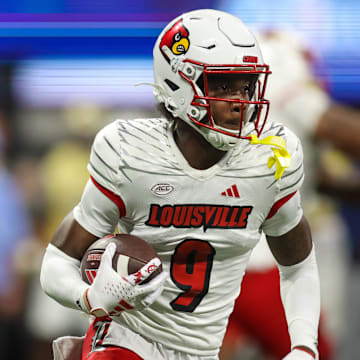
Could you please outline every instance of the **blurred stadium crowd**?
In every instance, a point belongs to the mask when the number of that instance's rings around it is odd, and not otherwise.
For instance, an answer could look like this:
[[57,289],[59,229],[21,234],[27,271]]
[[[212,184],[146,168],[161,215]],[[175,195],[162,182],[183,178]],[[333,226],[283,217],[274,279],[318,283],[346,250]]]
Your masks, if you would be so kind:
[[[89,321],[78,312],[63,308],[41,292],[39,281],[39,268],[44,249],[60,220],[77,202],[88,177],[86,167],[93,137],[98,129],[117,118],[158,116],[154,108],[142,107],[106,107],[99,104],[78,101],[75,105],[49,108],[24,107],[13,90],[13,82],[16,65],[1,62],[0,69],[0,242],[2,250],[0,256],[0,352],[2,360],[43,360],[51,358],[51,340],[62,335],[78,335],[83,333]],[[291,64],[293,79],[288,74],[280,81],[270,80],[268,95],[272,102],[270,120],[285,121],[292,119],[288,125],[302,138],[306,158],[307,180],[303,195],[305,210],[312,226],[319,264],[323,295],[322,328],[325,356],[321,359],[344,360],[359,360],[360,308],[360,186],[359,162],[360,158],[360,110],[333,103],[326,93],[326,84],[320,84],[312,74],[311,61],[306,50],[288,35],[267,34],[269,47],[273,49],[278,45],[277,54],[286,54],[286,62],[282,63],[270,51],[264,55],[273,67],[273,78],[277,79],[280,72],[287,72],[286,65]],[[239,319],[232,319],[229,333],[226,338],[222,355],[222,360],[251,359],[264,360],[277,359],[267,340],[256,328],[261,328],[265,319],[255,319],[256,324],[236,313]],[[274,264],[266,253],[266,245],[262,245],[250,264],[249,275],[273,271]],[[254,286],[252,296],[262,300],[270,295],[260,292],[263,286]],[[284,99],[291,91],[292,95],[289,101]],[[337,121],[341,126],[333,127]],[[339,137],[333,137],[334,131]]]

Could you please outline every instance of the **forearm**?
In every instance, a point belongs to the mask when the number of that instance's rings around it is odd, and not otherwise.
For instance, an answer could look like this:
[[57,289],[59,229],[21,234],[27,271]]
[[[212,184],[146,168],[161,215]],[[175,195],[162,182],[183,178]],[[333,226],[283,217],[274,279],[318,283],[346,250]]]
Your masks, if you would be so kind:
[[47,248],[43,259],[40,276],[41,285],[45,293],[61,304],[65,306],[78,309],[77,302],[88,287],[88,285],[82,280],[79,269],[80,261],[66,254],[55,246],[50,243]]
[[[162,291],[164,283],[167,277],[167,273],[163,272],[155,277],[146,284],[137,284],[134,279],[134,275],[122,276],[113,269],[112,265],[112,261],[116,248],[115,243],[110,243],[103,254],[95,279],[90,286],[81,279],[79,268],[80,263],[79,260],[72,258],[50,243],[44,257],[40,277],[41,284],[44,291],[58,302],[65,306],[78,309],[98,317],[107,316],[118,316],[121,311],[135,309],[140,310],[152,304]],[[161,264],[160,258],[155,258],[146,263],[143,268],[139,270],[140,276],[135,279],[146,280]]]
[[291,341],[291,347],[306,347],[313,350],[316,354],[318,330],[318,325],[320,313],[320,286],[318,272],[315,255],[314,246],[308,257],[300,263],[290,266],[284,266],[278,265],[280,273],[280,278],[281,296],[286,315],[288,325],[288,329]]
[[347,154],[351,156],[355,159],[360,159],[360,137],[355,135],[360,133],[360,112],[356,109],[346,106],[334,103],[327,110],[318,120],[316,129],[315,130],[315,138],[331,142],[335,147],[342,150]]
[[318,179],[317,190],[322,193],[324,193],[340,200],[343,201],[356,204],[360,202],[360,176],[356,175],[344,178],[339,178],[332,175],[327,172],[323,172],[325,173],[321,173]]

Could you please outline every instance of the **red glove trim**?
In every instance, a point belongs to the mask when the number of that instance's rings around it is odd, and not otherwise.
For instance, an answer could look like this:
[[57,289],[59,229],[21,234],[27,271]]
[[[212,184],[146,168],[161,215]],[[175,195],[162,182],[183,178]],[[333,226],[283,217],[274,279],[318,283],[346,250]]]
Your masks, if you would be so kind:
[[88,298],[88,292],[89,288],[87,288],[83,296],[85,305],[87,308],[88,312],[92,311],[91,310],[91,306]]
[[312,356],[315,360],[316,358],[312,351],[306,349],[302,347],[297,346],[293,348],[296,349],[297,349],[305,352]]

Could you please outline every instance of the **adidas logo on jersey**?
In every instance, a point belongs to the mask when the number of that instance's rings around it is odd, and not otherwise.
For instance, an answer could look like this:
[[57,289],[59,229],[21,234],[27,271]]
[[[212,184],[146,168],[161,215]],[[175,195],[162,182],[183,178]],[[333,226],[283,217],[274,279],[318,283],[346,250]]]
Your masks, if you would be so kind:
[[238,198],[240,198],[240,197],[236,184],[235,184],[230,187],[225,190],[227,191],[222,192],[221,195],[226,196]]

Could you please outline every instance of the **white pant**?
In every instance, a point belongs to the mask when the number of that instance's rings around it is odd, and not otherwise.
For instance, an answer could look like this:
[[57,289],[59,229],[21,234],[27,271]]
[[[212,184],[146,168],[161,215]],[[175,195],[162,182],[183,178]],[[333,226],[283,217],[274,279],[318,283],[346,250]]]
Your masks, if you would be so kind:
[[[103,338],[102,345],[106,346],[107,345],[117,346],[126,348],[134,352],[145,360],[219,360],[217,356],[204,356],[194,355],[170,349],[159,343],[150,341],[144,338],[138,334],[112,321],[108,330]],[[84,338],[74,337],[69,336],[56,339],[53,343],[54,356],[54,360],[79,360],[81,355],[81,351]],[[99,326],[101,326],[102,321],[99,321]]]
[[66,336],[57,339],[53,342],[53,346],[54,360],[81,360],[81,355],[83,342],[85,337]]

